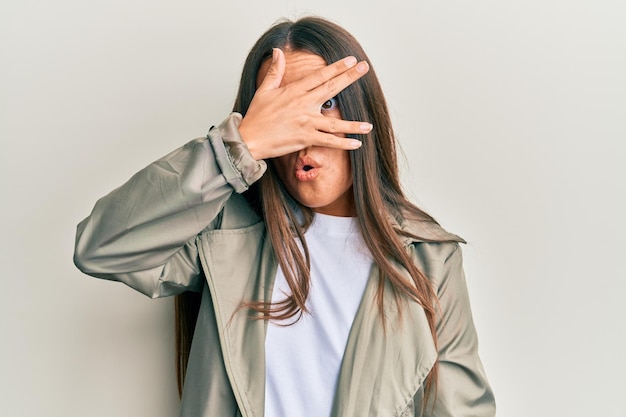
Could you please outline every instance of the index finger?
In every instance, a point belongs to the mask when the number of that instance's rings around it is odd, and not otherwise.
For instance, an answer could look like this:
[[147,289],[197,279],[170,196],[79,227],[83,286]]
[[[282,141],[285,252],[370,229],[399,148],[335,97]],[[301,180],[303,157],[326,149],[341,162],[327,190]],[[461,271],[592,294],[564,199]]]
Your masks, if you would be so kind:
[[329,99],[335,96],[351,84],[366,74],[369,70],[369,64],[365,61],[361,61],[355,66],[343,72],[328,80],[312,90],[312,92],[319,102],[320,104]]
[[309,75],[293,83],[298,85],[306,91],[312,90],[316,88],[340,74],[355,66],[357,63],[357,59],[351,55],[317,70]]

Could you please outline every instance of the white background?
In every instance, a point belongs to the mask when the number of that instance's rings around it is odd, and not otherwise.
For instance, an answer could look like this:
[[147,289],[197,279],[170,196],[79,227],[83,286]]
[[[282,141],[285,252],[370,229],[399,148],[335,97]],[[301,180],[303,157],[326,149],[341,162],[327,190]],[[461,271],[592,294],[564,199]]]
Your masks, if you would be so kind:
[[539,0],[511,1],[275,1],[71,0],[59,1],[13,0],[0,5],[0,95],[1,243],[2,289],[0,303],[0,414],[6,416],[174,416],[178,407],[174,373],[172,300],[151,301],[122,285],[84,277],[71,263],[75,225],[88,214],[97,198],[124,182],[133,172],[220,122],[230,112],[245,54],[259,35],[281,16],[294,18],[311,12],[333,19],[350,30],[365,46],[384,86],[404,153],[403,178],[410,195],[448,229],[466,238],[465,262],[484,363],[496,394],[500,416],[626,416],[624,394],[626,369],[624,256],[626,171],[626,7],[622,1]]

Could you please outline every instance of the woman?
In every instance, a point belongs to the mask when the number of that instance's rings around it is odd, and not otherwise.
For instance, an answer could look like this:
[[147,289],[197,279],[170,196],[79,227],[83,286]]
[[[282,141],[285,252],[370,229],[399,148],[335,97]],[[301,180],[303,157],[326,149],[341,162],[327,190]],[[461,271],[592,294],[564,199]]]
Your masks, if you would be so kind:
[[[121,281],[151,297],[177,295],[179,375],[184,375],[181,410],[182,416],[489,416],[495,414],[492,394],[477,354],[477,340],[464,281],[458,237],[447,232],[404,197],[399,182],[393,131],[382,91],[359,43],[342,28],[317,17],[274,25],[257,41],[246,60],[233,113],[218,127],[143,169],[118,189],[97,202],[91,215],[78,225],[75,262],[82,271],[93,276]],[[190,291],[198,294],[196,308]]]

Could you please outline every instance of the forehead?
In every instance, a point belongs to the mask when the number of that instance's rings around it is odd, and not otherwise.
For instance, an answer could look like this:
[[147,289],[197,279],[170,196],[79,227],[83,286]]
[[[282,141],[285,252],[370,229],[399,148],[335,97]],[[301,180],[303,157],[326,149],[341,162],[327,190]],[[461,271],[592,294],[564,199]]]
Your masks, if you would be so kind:
[[[283,86],[303,78],[315,71],[327,66],[327,64],[321,56],[308,52],[302,51],[285,51],[285,72],[281,84]],[[257,87],[262,82],[271,64],[271,59],[268,59],[263,62],[259,70],[257,78]]]

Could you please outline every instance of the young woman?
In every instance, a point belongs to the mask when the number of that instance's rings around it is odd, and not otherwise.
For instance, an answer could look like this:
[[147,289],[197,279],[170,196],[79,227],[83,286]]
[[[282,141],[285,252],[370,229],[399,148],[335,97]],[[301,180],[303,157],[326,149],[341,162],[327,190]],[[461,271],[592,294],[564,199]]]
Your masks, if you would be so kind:
[[276,24],[257,41],[246,60],[233,113],[204,138],[194,140],[141,170],[125,184],[97,202],[90,216],[78,225],[74,263],[89,275],[123,282],[151,297],[177,295],[179,387],[183,383],[181,416],[492,416],[495,412],[493,397],[477,353],[477,342],[462,267],[459,237],[444,231],[432,218],[405,199],[399,182],[394,136],[381,87],[359,43],[341,27],[317,17]]

